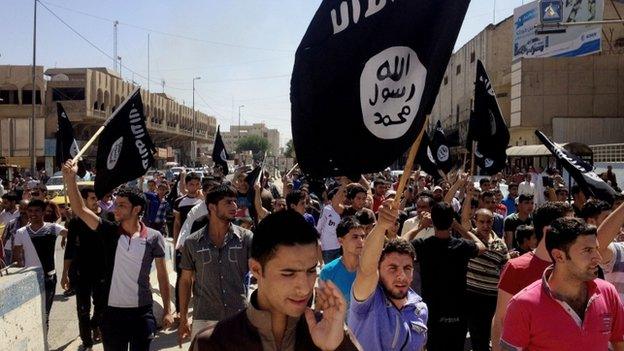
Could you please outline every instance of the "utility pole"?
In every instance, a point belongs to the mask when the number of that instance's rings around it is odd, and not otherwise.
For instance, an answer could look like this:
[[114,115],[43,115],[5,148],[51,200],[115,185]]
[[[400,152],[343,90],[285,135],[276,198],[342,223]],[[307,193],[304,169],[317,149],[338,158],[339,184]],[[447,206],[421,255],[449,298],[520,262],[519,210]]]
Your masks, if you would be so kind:
[[238,108],[238,139],[240,142],[241,126],[241,108],[242,108],[246,107],[244,105],[240,105]]
[[121,79],[123,79],[122,74],[122,58],[121,56],[117,56],[117,58],[119,62],[119,69],[118,73],[119,73]]
[[34,0],[33,43],[33,51],[32,74],[32,112],[30,120],[29,142],[30,146],[31,165],[31,177],[35,178],[36,174],[36,166],[35,133],[35,119],[36,87],[36,34],[37,12],[37,1],[39,0]]
[[117,51],[117,40],[118,26],[119,22],[118,21],[114,21],[113,36],[113,54],[114,68],[113,66],[114,71],[119,72],[117,69],[118,52]]
[[[147,46],[147,90],[149,93],[150,89],[150,33],[148,33]],[[148,104],[150,99],[149,96],[151,95],[148,95]]]
[[192,81],[192,112],[193,116],[192,135],[192,141],[191,145],[193,149],[191,152],[193,166],[196,166],[196,160],[197,156],[196,152],[197,150],[196,135],[196,125],[195,102],[195,80],[198,80],[202,78],[200,77],[195,77]]

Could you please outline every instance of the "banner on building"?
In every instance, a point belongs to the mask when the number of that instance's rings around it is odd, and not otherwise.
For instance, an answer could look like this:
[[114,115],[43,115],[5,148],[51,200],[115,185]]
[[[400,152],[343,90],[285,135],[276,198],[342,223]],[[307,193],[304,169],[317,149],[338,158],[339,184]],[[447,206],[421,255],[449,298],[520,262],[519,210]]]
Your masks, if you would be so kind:
[[[601,25],[581,26],[565,26],[565,33],[536,34],[536,29],[540,22],[540,8],[539,1],[534,1],[514,9],[513,36],[512,48],[514,61],[523,57],[527,58],[546,57],[573,57],[587,55],[601,51]],[[603,20],[604,0],[564,0],[563,5],[563,13],[562,22],[574,22],[597,21]],[[545,7],[543,11],[549,11]]]

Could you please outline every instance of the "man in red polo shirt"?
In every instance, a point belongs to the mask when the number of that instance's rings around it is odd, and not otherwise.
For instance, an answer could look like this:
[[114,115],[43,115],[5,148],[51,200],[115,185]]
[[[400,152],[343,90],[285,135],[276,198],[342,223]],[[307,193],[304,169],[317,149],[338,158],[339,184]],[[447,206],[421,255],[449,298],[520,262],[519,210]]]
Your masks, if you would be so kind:
[[505,350],[585,350],[607,350],[610,342],[615,350],[624,350],[624,307],[616,290],[612,284],[600,279],[596,279],[601,258],[598,248],[595,226],[588,225],[580,218],[561,218],[554,221],[545,238],[547,250],[554,264],[545,270],[541,280],[534,282],[511,299],[504,319],[501,346]]

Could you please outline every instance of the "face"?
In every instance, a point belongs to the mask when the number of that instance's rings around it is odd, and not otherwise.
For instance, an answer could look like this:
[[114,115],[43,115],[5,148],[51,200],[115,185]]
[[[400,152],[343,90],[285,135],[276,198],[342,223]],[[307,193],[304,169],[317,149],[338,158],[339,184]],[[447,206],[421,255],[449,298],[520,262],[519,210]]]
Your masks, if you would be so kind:
[[359,210],[363,208],[364,208],[365,204],[366,204],[367,194],[363,192],[358,192],[352,201],[352,205],[354,209]]
[[478,234],[483,237],[488,235],[491,233],[493,222],[493,218],[489,216],[481,214],[476,215],[476,226]]
[[155,181],[149,181],[147,182],[148,190],[151,192],[155,192],[156,190],[156,185]]
[[527,200],[519,203],[519,212],[521,212],[527,214],[533,212],[534,208],[534,201],[532,200]]
[[[274,212],[277,212],[282,211],[286,209],[286,203],[285,199],[276,199],[273,208]],[[299,213],[303,214],[304,211],[305,213],[305,199],[304,199],[300,201],[300,203],[303,202],[303,211]],[[299,212],[298,210],[296,211]]]
[[384,195],[386,191],[386,187],[385,184],[381,183],[376,185],[375,184],[374,190],[375,188],[375,195],[379,196],[383,196]]
[[247,193],[248,189],[249,191],[249,186],[246,181],[246,175],[243,174],[242,176],[241,174],[235,183],[235,185],[238,191],[242,193]]
[[2,199],[2,208],[7,210],[12,209],[15,207],[15,201],[13,201],[6,199]]
[[198,179],[194,179],[186,183],[187,190],[189,194],[194,194],[198,192],[200,188],[201,185],[199,180]]
[[41,189],[35,188],[30,193],[32,199],[34,199],[45,200],[46,196],[46,191]]
[[343,254],[350,254],[354,255],[359,256],[361,253],[366,236],[367,235],[364,228],[352,228],[344,237],[338,238],[343,250]]
[[486,191],[491,190],[491,183],[488,181],[481,184],[481,189],[482,191]]
[[303,198],[295,205],[297,206],[293,206],[293,209],[297,212],[302,215],[305,213],[306,206],[306,202],[305,198]]
[[85,201],[86,206],[92,211],[97,211],[98,206],[97,199],[97,198],[94,192],[89,192],[87,197]]
[[208,207],[210,212],[210,216],[215,215],[219,219],[223,221],[227,221],[232,222],[235,218],[237,209],[238,209],[235,197],[225,197],[219,201],[215,204],[209,204]]
[[496,202],[494,198],[495,197],[483,197],[481,200],[480,208],[485,208],[493,212],[495,211],[496,207]]
[[259,302],[268,305],[264,307],[274,312],[281,313],[293,317],[298,317],[303,314],[312,295],[317,276],[317,244],[312,244],[288,246],[279,245],[274,256],[262,267],[258,261],[251,259],[249,263],[251,271],[258,282]]
[[39,207],[29,206],[27,210],[28,217],[30,222],[35,224],[39,224],[43,222],[43,218],[45,211],[41,208]]
[[127,197],[118,196],[115,200],[115,207],[113,212],[116,222],[122,222],[126,220],[131,220],[137,216],[141,210],[141,206],[133,206]]
[[405,298],[413,278],[413,259],[408,255],[395,252],[385,255],[379,267],[380,280],[387,295],[392,299],[399,300]]
[[500,203],[503,199],[503,197],[502,192],[498,191],[494,192],[495,196],[496,203]]
[[602,211],[597,217],[593,218],[588,218],[587,221],[588,224],[591,224],[596,226],[599,227],[608,216],[611,212],[612,211]]
[[431,212],[431,208],[426,200],[425,200],[421,198],[416,202],[416,209],[419,216],[423,216],[421,215],[425,212]]
[[444,199],[443,190],[439,189],[438,189],[433,192],[433,198],[434,198],[436,202],[440,202]]
[[157,195],[162,198],[163,197],[167,194],[167,187],[161,186],[159,186],[157,190]]
[[567,255],[564,251],[555,249],[551,251],[555,259],[555,263],[556,267],[561,265],[569,278],[581,281],[588,281],[597,278],[598,266],[602,258],[598,250],[598,243],[596,235],[581,235],[576,240],[569,248],[569,252]]

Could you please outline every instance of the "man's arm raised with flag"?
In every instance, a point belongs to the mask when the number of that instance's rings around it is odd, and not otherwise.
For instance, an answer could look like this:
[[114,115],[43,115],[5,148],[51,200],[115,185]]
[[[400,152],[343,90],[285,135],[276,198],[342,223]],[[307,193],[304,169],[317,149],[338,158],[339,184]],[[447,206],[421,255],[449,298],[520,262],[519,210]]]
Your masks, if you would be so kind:
[[78,186],[76,180],[76,175],[78,168],[78,166],[74,164],[72,160],[68,160],[63,165],[62,169],[64,180],[67,186],[67,192],[73,213],[77,215],[80,219],[84,221],[90,229],[95,230],[97,229],[100,223],[100,219],[97,215],[87,208],[81,196],[80,197]]

